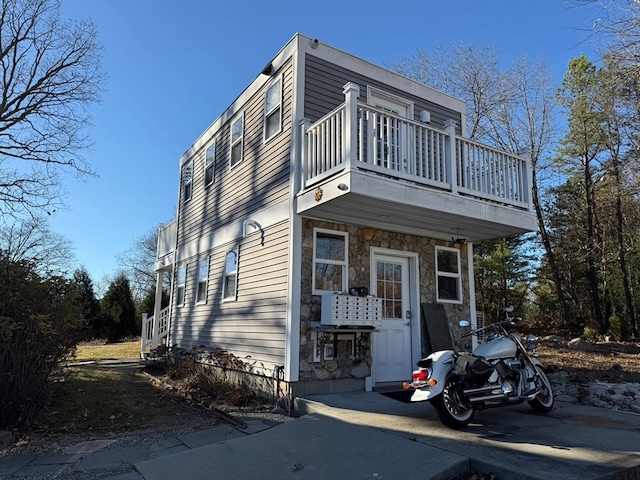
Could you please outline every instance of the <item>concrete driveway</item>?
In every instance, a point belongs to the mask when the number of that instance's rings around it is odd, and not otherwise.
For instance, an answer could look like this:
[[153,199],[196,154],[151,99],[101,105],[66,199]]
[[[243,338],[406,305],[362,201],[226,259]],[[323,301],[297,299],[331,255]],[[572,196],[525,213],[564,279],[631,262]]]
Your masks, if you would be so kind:
[[[426,402],[408,404],[374,393],[350,392],[310,397],[299,401],[300,412],[325,415],[347,423],[372,427],[417,443],[434,448],[443,453],[460,455],[469,459],[472,468],[485,473],[495,473],[500,480],[515,479],[574,479],[578,480],[601,479],[640,479],[640,415],[560,402],[547,414],[535,414],[527,404],[517,406],[484,410],[476,414],[474,422],[464,429],[456,431],[445,427],[436,420],[430,405]],[[431,465],[436,466],[439,459],[426,457],[414,460],[413,467],[427,473],[423,478],[435,478],[428,475]]]
[[500,480],[608,480],[640,478],[640,415],[558,402],[551,414],[535,415],[528,405],[488,410],[479,413],[474,423],[459,432],[443,426],[435,419],[429,403],[407,404],[374,392],[348,392],[297,399],[297,408],[302,417],[258,433],[207,445],[184,452],[136,463],[136,469],[144,480],[211,480],[232,478],[236,480],[277,479],[297,480],[362,479],[444,480],[453,478],[469,469],[484,473],[493,473]]

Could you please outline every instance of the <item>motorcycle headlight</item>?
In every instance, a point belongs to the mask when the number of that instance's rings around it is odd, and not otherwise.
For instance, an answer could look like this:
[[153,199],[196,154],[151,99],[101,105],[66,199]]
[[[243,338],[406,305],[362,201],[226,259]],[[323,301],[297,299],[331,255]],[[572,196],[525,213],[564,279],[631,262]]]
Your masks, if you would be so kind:
[[535,335],[529,334],[526,338],[526,347],[528,350],[532,350],[536,349],[538,345],[537,338]]

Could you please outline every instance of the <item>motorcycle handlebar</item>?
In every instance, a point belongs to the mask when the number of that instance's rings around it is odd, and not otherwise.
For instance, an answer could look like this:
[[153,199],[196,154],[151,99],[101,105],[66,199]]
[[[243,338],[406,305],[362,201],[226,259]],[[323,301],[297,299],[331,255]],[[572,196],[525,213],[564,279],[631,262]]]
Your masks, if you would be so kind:
[[493,324],[487,325],[478,329],[472,330],[461,335],[461,339],[462,338],[476,334],[488,329],[494,329],[499,327],[503,327],[509,325],[513,325],[524,320],[522,317],[508,317],[507,319]]

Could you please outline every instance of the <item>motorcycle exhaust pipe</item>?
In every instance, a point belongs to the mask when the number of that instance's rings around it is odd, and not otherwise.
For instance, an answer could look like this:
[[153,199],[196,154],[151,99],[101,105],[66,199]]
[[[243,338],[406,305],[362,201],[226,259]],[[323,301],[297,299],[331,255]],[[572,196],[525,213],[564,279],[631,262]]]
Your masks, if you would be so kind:
[[474,397],[468,398],[468,401],[473,404],[473,403],[477,403],[494,400],[503,400],[508,398],[507,395],[500,393],[502,394],[489,395],[477,397]]
[[463,390],[463,393],[468,396],[476,394],[487,393],[495,391],[500,391],[501,387],[501,386],[497,385],[494,385],[490,386],[483,386],[483,387],[467,389]]

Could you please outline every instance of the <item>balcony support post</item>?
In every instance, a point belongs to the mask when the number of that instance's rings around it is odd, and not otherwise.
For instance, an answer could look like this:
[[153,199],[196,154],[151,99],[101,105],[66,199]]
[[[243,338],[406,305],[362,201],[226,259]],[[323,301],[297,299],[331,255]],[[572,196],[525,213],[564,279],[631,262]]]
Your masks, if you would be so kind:
[[445,122],[444,127],[448,134],[449,150],[448,154],[449,154],[446,162],[447,178],[451,187],[451,193],[457,193],[458,187],[457,171],[456,144],[456,121],[450,119]]
[[153,323],[152,328],[152,348],[158,348],[159,333],[159,329],[162,306],[162,299],[163,277],[163,270],[156,271],[156,290],[155,294],[154,315]]
[[353,82],[349,82],[344,87],[343,92],[345,96],[345,123],[344,140],[343,144],[345,149],[344,156],[349,167],[347,168],[355,168],[357,159],[357,103],[360,92],[360,86]]
[[307,131],[312,122],[307,118],[302,118],[299,123],[300,135],[301,140],[298,155],[301,167],[299,179],[301,188],[306,188],[308,180],[316,174],[312,170],[312,165],[315,165],[315,159],[311,159],[311,150],[309,147],[309,141]]

